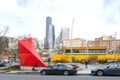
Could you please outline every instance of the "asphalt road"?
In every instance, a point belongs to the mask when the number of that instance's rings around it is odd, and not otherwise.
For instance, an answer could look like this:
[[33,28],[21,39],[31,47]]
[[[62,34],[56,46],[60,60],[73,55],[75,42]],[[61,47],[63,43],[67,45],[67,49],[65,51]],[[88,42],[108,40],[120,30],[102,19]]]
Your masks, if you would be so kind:
[[73,75],[69,76],[59,75],[46,75],[42,76],[44,75],[34,74],[4,74],[0,73],[0,80],[120,80],[120,76],[100,76],[102,77],[97,76],[85,75]]

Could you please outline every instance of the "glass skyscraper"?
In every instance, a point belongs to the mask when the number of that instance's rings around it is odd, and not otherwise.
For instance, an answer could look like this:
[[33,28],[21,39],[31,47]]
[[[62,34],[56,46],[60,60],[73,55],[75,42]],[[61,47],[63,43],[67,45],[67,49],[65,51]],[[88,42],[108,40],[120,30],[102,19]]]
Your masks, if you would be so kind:
[[55,34],[54,25],[52,25],[52,18],[48,16],[47,18],[46,16],[46,31],[45,44],[44,48],[50,50],[48,49],[53,49],[54,48],[55,40]]

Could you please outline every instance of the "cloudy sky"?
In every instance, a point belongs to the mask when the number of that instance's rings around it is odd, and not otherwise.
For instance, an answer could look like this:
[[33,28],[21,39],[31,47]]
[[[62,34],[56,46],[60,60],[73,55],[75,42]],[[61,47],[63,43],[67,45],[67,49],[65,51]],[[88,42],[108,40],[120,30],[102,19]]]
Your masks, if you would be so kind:
[[61,28],[62,27],[66,27],[71,28],[72,24],[73,17],[74,17],[73,34],[73,38],[78,37],[85,39],[93,39],[97,37],[101,37],[103,35],[113,35],[114,37],[114,33],[117,32],[117,37],[120,36],[120,12],[120,0],[0,0],[0,29],[5,26],[9,26],[9,33],[6,35],[16,37],[20,35],[29,34],[31,34],[32,37],[36,37],[39,39],[44,39],[45,35],[45,27],[46,29],[45,23],[46,25],[45,21],[47,16],[51,16],[52,18],[52,22],[55,27],[55,31],[57,37],[60,32]]

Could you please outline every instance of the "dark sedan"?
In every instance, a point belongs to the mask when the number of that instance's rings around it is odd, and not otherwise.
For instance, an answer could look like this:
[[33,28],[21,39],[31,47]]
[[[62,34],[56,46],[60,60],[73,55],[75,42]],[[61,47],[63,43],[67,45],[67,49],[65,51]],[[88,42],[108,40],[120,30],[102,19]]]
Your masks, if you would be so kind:
[[75,70],[74,67],[70,66],[72,65],[62,64],[54,64],[56,65],[52,65],[46,68],[41,70],[40,73],[43,75],[50,74],[54,75],[56,74],[63,75],[61,74],[65,75],[76,74],[77,72],[76,68]]
[[91,69],[91,74],[94,75],[100,76],[107,75],[120,75],[120,64],[110,64],[112,65],[108,65],[103,67],[96,68],[92,70]]

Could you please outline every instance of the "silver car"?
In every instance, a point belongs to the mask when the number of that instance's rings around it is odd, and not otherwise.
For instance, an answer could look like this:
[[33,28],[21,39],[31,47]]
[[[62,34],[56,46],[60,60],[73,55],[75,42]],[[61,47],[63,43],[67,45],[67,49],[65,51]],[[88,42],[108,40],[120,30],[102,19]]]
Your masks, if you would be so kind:
[[120,64],[116,64],[118,63],[115,64],[107,65],[103,67],[98,67],[94,69],[91,70],[91,74],[94,75],[100,76],[107,75],[120,75]]

